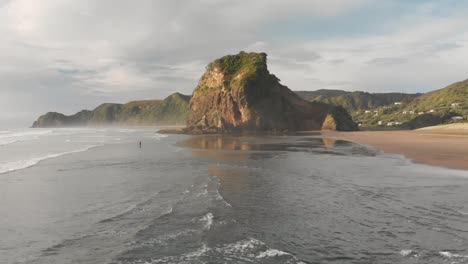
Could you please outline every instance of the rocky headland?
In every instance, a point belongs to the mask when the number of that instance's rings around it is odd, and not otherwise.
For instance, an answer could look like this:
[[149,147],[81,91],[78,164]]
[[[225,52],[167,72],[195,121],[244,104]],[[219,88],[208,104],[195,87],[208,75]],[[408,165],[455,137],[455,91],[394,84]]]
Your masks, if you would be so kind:
[[341,107],[319,102],[310,102],[302,99],[287,87],[281,84],[279,79],[268,71],[267,64],[267,53],[252,53],[240,52],[239,54],[225,56],[210,63],[194,91],[190,103],[190,111],[187,122],[187,127],[183,132],[196,134],[213,133],[246,132],[288,132],[314,130],[329,130],[346,131],[357,130],[357,127],[345,109]]
[[125,125],[125,126],[160,125],[178,125],[185,124],[189,109],[189,104],[190,96],[175,93],[162,100],[155,100],[135,101],[124,104],[106,103],[102,104],[93,110],[84,110],[70,116],[55,112],[50,112],[41,116],[33,123],[32,127],[38,128],[49,127],[68,127],[91,126]]

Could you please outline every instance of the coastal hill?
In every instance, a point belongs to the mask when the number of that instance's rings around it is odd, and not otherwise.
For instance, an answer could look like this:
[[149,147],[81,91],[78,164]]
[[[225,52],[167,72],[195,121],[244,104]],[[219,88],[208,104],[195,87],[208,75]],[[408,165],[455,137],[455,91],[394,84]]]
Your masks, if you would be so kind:
[[446,123],[461,122],[468,120],[468,80],[455,83],[444,88],[420,95],[409,101],[396,101],[391,104],[364,111],[353,112],[353,120],[361,124],[366,127],[397,127],[409,129],[413,129],[418,128]]
[[435,110],[447,110],[451,109],[456,110],[468,110],[468,80],[458,82],[450,85],[444,88],[427,93],[417,97],[408,104],[405,108],[408,109],[413,109],[417,111],[422,111],[434,109]]
[[468,120],[468,80],[458,82],[441,89],[424,94],[414,99],[408,104],[403,107],[407,113],[413,111],[419,115],[417,116],[402,125],[403,127],[412,129],[436,125],[445,123],[458,122],[463,122]]
[[187,133],[215,133],[245,131],[290,131],[327,129],[332,130],[354,130],[358,128],[344,108],[318,102],[308,102],[280,83],[278,78],[267,70],[267,53],[251,53],[241,52],[236,55],[227,55],[210,63],[194,91],[190,103],[190,113],[187,122]]
[[34,122],[32,127],[64,127],[77,126],[100,125],[145,125],[168,124],[184,124],[187,118],[188,113],[190,96],[175,93],[162,100],[155,100],[135,101],[124,104],[106,103],[100,105],[92,111],[86,110],[81,111],[73,115],[67,116],[61,113],[51,112],[41,116]]
[[321,102],[341,106],[350,112],[361,110],[366,110],[392,104],[395,102],[408,102],[422,94],[390,93],[371,93],[360,91],[348,92],[350,91],[337,90],[322,89],[314,91],[294,91],[305,100]]

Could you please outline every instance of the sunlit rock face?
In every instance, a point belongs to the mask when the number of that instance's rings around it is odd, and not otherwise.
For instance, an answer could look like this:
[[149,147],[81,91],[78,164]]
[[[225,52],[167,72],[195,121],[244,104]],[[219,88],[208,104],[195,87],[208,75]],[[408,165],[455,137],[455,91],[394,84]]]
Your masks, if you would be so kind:
[[309,102],[302,99],[289,89],[281,84],[279,79],[268,71],[267,64],[267,55],[263,53],[250,53],[240,52],[239,54],[225,56],[210,63],[194,91],[190,103],[190,113],[187,122],[187,133],[221,133],[225,132],[266,131],[281,132],[294,131],[321,130],[327,116],[332,117],[333,123],[329,118],[325,128],[336,130],[356,130],[356,126],[346,111],[327,104],[315,102]]

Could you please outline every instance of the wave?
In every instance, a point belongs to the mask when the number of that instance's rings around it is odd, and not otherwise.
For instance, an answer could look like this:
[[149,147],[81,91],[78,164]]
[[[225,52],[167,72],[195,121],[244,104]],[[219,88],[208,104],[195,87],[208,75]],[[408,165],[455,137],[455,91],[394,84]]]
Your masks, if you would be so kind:
[[274,257],[287,255],[291,255],[291,254],[280,250],[274,249],[269,249],[263,252],[262,252],[256,256],[257,259],[262,258],[269,258]]
[[271,248],[263,242],[259,240],[252,238],[246,238],[248,239],[241,240],[231,244],[227,244],[222,247],[212,249],[220,253],[224,256],[228,256],[236,258],[249,259],[249,262],[256,262],[260,259],[272,258],[281,257],[286,258],[289,260],[284,263],[296,263],[300,264],[304,263],[295,256],[287,252],[272,248]]
[[168,136],[169,135],[161,134],[154,134],[154,136],[153,137],[158,140],[160,140],[164,138],[167,138]]
[[11,138],[18,137],[33,136],[37,136],[42,135],[49,134],[53,132],[52,130],[42,130],[38,131],[28,131],[14,132],[8,131],[10,132],[4,131],[1,133],[0,138]]
[[241,253],[245,253],[246,250],[250,250],[259,247],[264,247],[266,243],[264,243],[259,240],[253,238],[249,238],[247,239],[238,241],[234,243],[225,245],[223,248],[223,252],[228,253],[234,253],[232,252]]
[[440,254],[438,255],[440,255],[444,257],[451,258],[468,258],[468,255],[455,254],[447,251],[442,251],[438,253]]
[[49,130],[46,130],[48,131],[27,131],[21,132],[1,131],[0,134],[0,146],[10,145],[19,141],[31,140],[35,140],[39,139],[39,136],[51,133],[53,131]]
[[202,247],[198,249],[195,251],[188,253],[184,255],[186,258],[191,259],[202,256],[210,250],[212,250],[204,243],[202,243]]
[[16,139],[8,139],[10,140],[6,139],[8,140],[0,140],[0,146],[3,146],[15,143],[16,142],[20,140]]
[[33,166],[36,165],[42,161],[58,157],[69,154],[81,152],[86,151],[92,148],[97,147],[103,145],[101,144],[99,145],[91,145],[80,149],[64,152],[45,155],[46,156],[37,157],[26,160],[9,161],[9,162],[0,163],[0,174],[2,174],[10,172],[28,168]]
[[[227,258],[233,263],[255,263],[267,261],[271,258],[280,258],[285,263],[290,263],[305,264],[292,254],[279,250],[270,248],[263,242],[253,238],[248,238],[229,244],[225,244],[218,247],[209,247],[206,243],[202,242],[200,247],[184,254],[172,256],[167,256],[157,259],[152,259],[149,261],[140,260],[133,263],[146,263],[150,264],[157,263],[207,263],[206,260],[210,260],[210,263],[224,263]],[[182,234],[187,236],[187,233]]]
[[35,140],[39,139],[41,135],[42,136],[45,135],[50,134],[54,131],[51,130],[42,130],[38,131],[13,131],[15,132],[9,131],[2,131],[2,133],[0,133],[0,146],[2,146],[12,144],[18,142],[18,141]]
[[401,256],[408,256],[409,255],[414,251],[407,249],[403,250],[401,250],[400,253]]

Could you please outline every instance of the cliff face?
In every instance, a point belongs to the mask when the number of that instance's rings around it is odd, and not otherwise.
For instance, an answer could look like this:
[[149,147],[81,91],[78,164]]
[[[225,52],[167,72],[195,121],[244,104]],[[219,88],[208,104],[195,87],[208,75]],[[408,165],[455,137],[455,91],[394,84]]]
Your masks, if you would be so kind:
[[[279,79],[267,70],[267,55],[263,53],[248,53],[242,52],[236,55],[229,55],[216,60],[207,66],[207,70],[200,80],[193,93],[190,103],[190,113],[187,122],[187,131],[193,133],[215,133],[245,131],[295,131],[329,129],[338,130],[357,130],[356,126],[346,111],[328,104],[315,102],[309,102],[302,99],[289,89],[279,83]],[[328,115],[333,120],[335,126],[329,125],[330,121],[323,127],[324,122]]]
[[50,112],[41,116],[34,122],[32,127],[64,127],[77,126],[100,125],[146,125],[169,124],[182,124],[186,121],[189,109],[189,103],[190,97],[179,93],[175,93],[162,100],[156,100],[136,101],[125,104],[118,104],[106,103],[99,106],[92,111],[84,110],[73,115],[67,116],[60,113]]

